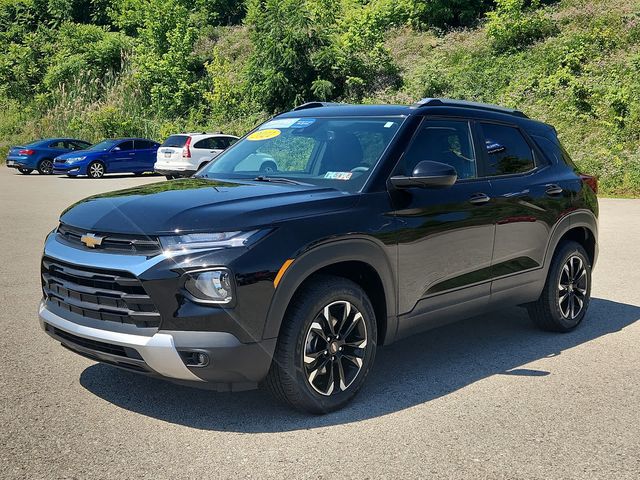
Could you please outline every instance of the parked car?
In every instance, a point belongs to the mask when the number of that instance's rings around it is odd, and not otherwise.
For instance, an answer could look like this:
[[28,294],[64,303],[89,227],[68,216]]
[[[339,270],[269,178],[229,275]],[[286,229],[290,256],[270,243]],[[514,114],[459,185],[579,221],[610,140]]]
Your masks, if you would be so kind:
[[[135,372],[221,390],[247,389],[262,383],[292,407],[320,414],[343,407],[360,390],[372,366],[377,348],[445,323],[503,307],[526,306],[534,323],[545,330],[568,332],[583,322],[590,303],[591,277],[598,253],[597,179],[579,173],[550,125],[530,119],[521,112],[495,106],[442,99],[426,99],[412,106],[337,106],[311,102],[266,122],[192,177],[94,196],[67,209],[45,243],[42,265],[43,300],[39,312],[42,327],[54,339],[81,355]],[[249,158],[258,155],[272,158],[278,170],[265,176]]]
[[101,178],[107,173],[125,173],[130,172],[138,175],[152,171],[159,143],[148,139],[138,138],[121,138],[119,139],[107,139],[79,153],[74,152],[56,157],[53,164],[53,173],[71,176],[87,175],[92,178]]
[[191,176],[227,148],[238,140],[236,136],[219,133],[212,134],[204,133],[185,133],[172,135],[165,140],[157,152],[157,159],[153,169],[158,173],[164,175],[168,179]]
[[36,170],[41,174],[51,174],[53,171],[53,161],[55,157],[68,152],[83,150],[90,147],[90,143],[82,140],[69,138],[47,138],[30,143],[24,146],[18,146],[10,147],[7,157],[6,162],[7,167],[16,169],[21,173],[27,175]]

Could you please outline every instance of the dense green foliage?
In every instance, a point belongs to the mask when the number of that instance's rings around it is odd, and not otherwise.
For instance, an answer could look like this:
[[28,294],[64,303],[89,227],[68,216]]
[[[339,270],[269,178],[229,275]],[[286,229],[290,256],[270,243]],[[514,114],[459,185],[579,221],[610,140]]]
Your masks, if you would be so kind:
[[158,139],[184,129],[222,129],[239,135],[270,115],[309,100],[409,103],[422,96],[445,96],[498,103],[519,108],[556,126],[581,169],[600,176],[603,192],[640,195],[640,0],[307,0],[0,0],[0,156],[9,145],[48,135],[72,135],[95,141],[108,136],[143,135]]

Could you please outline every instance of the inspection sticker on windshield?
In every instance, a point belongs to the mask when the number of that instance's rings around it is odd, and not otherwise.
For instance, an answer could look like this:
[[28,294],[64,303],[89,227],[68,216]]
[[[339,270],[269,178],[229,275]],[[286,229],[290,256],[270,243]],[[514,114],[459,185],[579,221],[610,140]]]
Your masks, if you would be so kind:
[[345,180],[349,180],[352,176],[352,172],[326,172],[324,178],[327,179]]
[[316,120],[313,118],[301,118],[291,125],[291,128],[301,128],[299,129],[305,128],[313,124]]
[[272,129],[259,130],[255,132],[246,137],[247,140],[252,141],[258,141],[265,140],[277,137],[281,134],[280,129]]
[[301,119],[297,117],[295,118],[290,118],[278,119],[272,120],[268,122],[259,127],[259,130],[272,129],[276,129],[289,128]]

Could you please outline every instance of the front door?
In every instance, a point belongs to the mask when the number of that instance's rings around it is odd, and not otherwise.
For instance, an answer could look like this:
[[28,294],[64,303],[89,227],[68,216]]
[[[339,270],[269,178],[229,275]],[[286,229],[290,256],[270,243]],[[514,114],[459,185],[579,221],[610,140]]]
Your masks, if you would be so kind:
[[495,225],[488,195],[490,187],[489,180],[479,178],[472,130],[469,121],[457,119],[424,119],[394,174],[410,175],[417,163],[426,160],[451,164],[458,173],[458,180],[453,186],[445,188],[413,188],[391,192],[395,214],[400,226],[398,245],[398,295],[400,319],[398,335],[403,336],[445,321],[451,316],[459,316],[466,312],[478,311],[487,304],[490,291],[491,264]]

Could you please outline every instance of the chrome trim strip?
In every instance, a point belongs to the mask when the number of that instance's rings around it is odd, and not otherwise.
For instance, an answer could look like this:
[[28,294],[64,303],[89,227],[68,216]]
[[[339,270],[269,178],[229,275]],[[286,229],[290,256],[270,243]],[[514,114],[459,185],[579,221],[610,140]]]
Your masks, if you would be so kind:
[[44,255],[49,256],[61,261],[73,264],[90,267],[103,269],[124,270],[138,276],[167,258],[164,252],[153,257],[147,257],[143,255],[126,255],[107,252],[83,250],[69,246],[57,241],[56,232],[50,233],[45,242]]
[[81,337],[104,342],[133,348],[138,351],[149,367],[163,376],[177,379],[195,381],[203,381],[189,370],[185,365],[175,347],[173,335],[159,332],[150,337],[137,335],[127,334],[88,327],[71,322],[49,311],[41,301],[39,308],[40,325],[44,331],[44,322],[55,327]]

